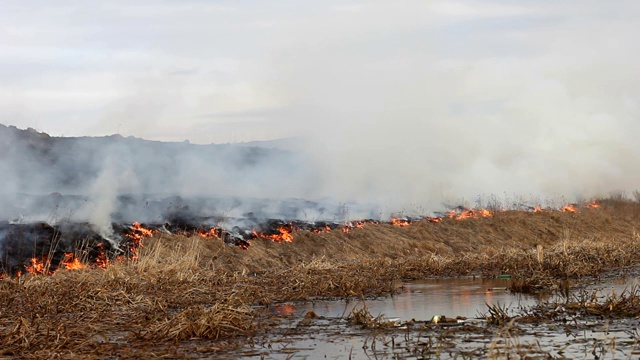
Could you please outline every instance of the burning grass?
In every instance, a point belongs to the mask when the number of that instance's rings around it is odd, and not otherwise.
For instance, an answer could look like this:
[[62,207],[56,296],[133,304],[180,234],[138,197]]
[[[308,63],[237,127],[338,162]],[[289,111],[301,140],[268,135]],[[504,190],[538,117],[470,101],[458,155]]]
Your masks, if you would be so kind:
[[[106,268],[86,267],[75,270],[59,269],[51,276],[28,274],[18,278],[5,278],[0,283],[0,356],[79,358],[101,358],[111,356],[138,356],[152,351],[156,356],[187,357],[175,343],[204,339],[215,340],[211,353],[238,345],[233,339],[244,339],[269,328],[273,317],[256,306],[288,301],[306,301],[318,298],[379,296],[396,292],[398,280],[439,276],[512,274],[516,291],[558,288],[568,279],[599,275],[603,271],[636,266],[640,257],[640,204],[629,201],[600,201],[600,209],[581,208],[578,213],[509,211],[463,219],[444,218],[440,221],[418,221],[406,226],[379,224],[352,227],[350,231],[292,232],[293,242],[277,242],[261,238],[253,240],[248,250],[228,245],[216,238],[196,235],[189,237],[161,234],[139,239],[144,243],[133,260],[111,262]],[[622,309],[628,304],[637,304],[628,298],[605,306]],[[73,264],[73,257],[64,260]]]

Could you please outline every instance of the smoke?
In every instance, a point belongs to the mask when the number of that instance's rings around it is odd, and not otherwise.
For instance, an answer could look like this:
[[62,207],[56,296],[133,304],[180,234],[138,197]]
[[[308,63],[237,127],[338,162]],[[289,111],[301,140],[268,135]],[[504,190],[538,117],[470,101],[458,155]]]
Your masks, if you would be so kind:
[[[286,142],[240,145],[163,144],[116,136],[90,139],[56,139],[31,133],[31,148],[17,141],[18,134],[6,139],[0,167],[4,193],[47,194],[54,192],[78,195],[55,205],[56,211],[94,223],[106,231],[114,219],[162,221],[170,211],[179,210],[206,216],[338,219],[347,205],[350,217],[383,217],[394,212],[431,212],[462,201],[472,202],[480,195],[542,199],[564,197],[567,201],[605,195],[614,190],[634,191],[640,181],[639,102],[640,59],[635,37],[639,30],[637,2],[621,1],[614,5],[591,1],[569,4],[524,1],[515,6],[499,0],[480,5],[467,1],[393,2],[374,1],[348,5],[329,2],[311,11],[286,2],[290,6],[239,5],[235,9],[173,7],[168,3],[149,12],[149,4],[124,12],[125,3],[104,9],[132,15],[117,26],[147,45],[131,64],[130,48],[119,48],[119,39],[103,33],[92,34],[121,56],[116,68],[109,68],[94,55],[90,60],[112,72],[89,78],[87,89],[104,88],[104,94],[94,92],[87,106],[103,111],[86,133],[124,133],[146,138],[202,143],[293,138]],[[51,208],[34,206],[41,201],[23,197],[0,208],[4,217],[50,218]],[[88,8],[80,8],[77,19],[80,28],[88,22],[107,22]],[[67,90],[64,101],[75,102],[76,91]],[[109,98],[104,107],[95,105],[103,94]],[[148,29],[148,22],[173,25]],[[62,80],[53,75],[46,81]]]
[[[285,28],[280,51],[274,52],[272,87],[293,110],[278,120],[312,138],[308,150],[321,160],[325,176],[322,193],[381,204],[397,209],[416,204],[432,209],[458,198],[473,199],[480,194],[515,194],[535,198],[564,197],[570,200],[606,195],[613,190],[633,191],[640,180],[640,146],[637,140],[640,90],[635,79],[640,75],[639,54],[632,35],[640,29],[632,17],[620,13],[597,16],[600,7],[594,3],[571,6],[512,7],[496,4],[484,13],[461,2],[428,6],[392,6],[376,2],[348,11],[306,17]],[[638,8],[628,2],[622,8]]]
[[[114,236],[112,225],[113,220],[112,215],[119,211],[118,200],[118,196],[122,194],[139,194],[141,190],[138,181],[137,174],[133,171],[131,161],[128,153],[124,152],[124,148],[111,145],[109,149],[105,149],[106,157],[103,164],[97,176],[94,180],[89,182],[88,199],[91,199],[80,212],[88,215],[87,221],[95,226],[98,232],[103,238],[112,239]],[[77,170],[81,173],[81,168]],[[117,245],[112,242],[112,245]]]
[[341,204],[335,199],[310,199],[307,195],[316,187],[319,172],[314,163],[297,152],[241,145],[196,145],[185,143],[166,143],[119,136],[71,138],[50,137],[32,129],[22,130],[1,125],[0,129],[3,151],[0,160],[4,183],[1,212],[2,220],[21,222],[45,221],[54,224],[66,221],[91,223],[102,236],[108,239],[113,237],[112,223],[140,221],[158,223],[185,218],[189,221],[215,222],[220,221],[225,224],[210,223],[230,229],[248,219],[255,224],[265,219],[336,220]]

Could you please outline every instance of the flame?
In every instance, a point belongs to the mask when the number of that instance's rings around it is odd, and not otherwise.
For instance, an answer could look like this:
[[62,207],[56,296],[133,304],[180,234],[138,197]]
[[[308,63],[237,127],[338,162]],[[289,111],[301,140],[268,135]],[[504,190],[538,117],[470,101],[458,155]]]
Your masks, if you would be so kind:
[[493,212],[487,209],[466,209],[461,211],[453,210],[449,211],[446,215],[449,219],[450,218],[457,220],[461,220],[471,218],[475,219],[485,217],[489,217],[493,216]]
[[98,250],[98,254],[95,261],[97,266],[103,269],[105,269],[109,266],[110,262],[104,251],[104,243],[100,243],[96,246],[98,247],[97,252]]
[[[142,240],[147,237],[152,237],[154,231],[150,229],[144,228],[139,222],[135,222],[130,226],[131,232],[124,235],[132,241],[128,248],[131,255],[129,257],[130,260],[138,260],[139,256],[138,252],[139,248],[143,247]],[[104,268],[107,264],[102,264],[105,266],[99,265],[99,266]],[[104,259],[108,260],[105,255]]]
[[429,222],[434,223],[438,223],[442,221],[444,219],[441,217],[425,217],[425,219]]
[[479,209],[478,208],[477,213],[480,217],[489,217],[493,216],[493,214],[490,210],[484,209]]
[[131,226],[131,228],[132,232],[126,234],[125,236],[135,241],[139,241],[146,237],[152,237],[153,235],[153,230],[145,228],[138,222],[134,222]]
[[599,206],[601,205],[597,204],[596,200],[592,200],[592,202],[586,205],[586,208],[593,209],[601,207]]
[[25,267],[27,271],[31,274],[37,274],[50,275],[54,272],[49,271],[50,265],[46,256],[43,259],[33,258],[30,259],[32,265],[31,266],[27,266]]
[[326,225],[320,228],[315,228],[311,231],[315,234],[317,234],[325,232],[329,232],[332,230],[330,226],[328,225]]
[[352,221],[354,222],[349,222],[343,226],[341,230],[345,233],[349,233],[352,229],[359,228],[364,228],[365,222],[367,221]]
[[534,208],[533,212],[536,213],[540,213],[547,212],[547,211],[543,209],[540,205],[536,205]]
[[280,226],[278,229],[278,234],[274,234],[256,233],[254,230],[254,234],[257,236],[264,238],[269,239],[275,242],[291,242],[293,241],[293,237],[291,229],[286,226]]
[[577,213],[578,211],[574,204],[570,204],[566,206],[564,206],[561,210],[562,212]]
[[213,227],[206,231],[202,230],[198,231],[198,235],[205,238],[220,238],[221,230],[214,227]]
[[62,265],[65,269],[70,270],[76,270],[85,268],[85,265],[81,263],[79,259],[75,257],[73,253],[65,253],[62,261]]
[[390,220],[390,223],[394,226],[405,227],[410,225],[410,223],[408,220],[404,220],[392,217]]

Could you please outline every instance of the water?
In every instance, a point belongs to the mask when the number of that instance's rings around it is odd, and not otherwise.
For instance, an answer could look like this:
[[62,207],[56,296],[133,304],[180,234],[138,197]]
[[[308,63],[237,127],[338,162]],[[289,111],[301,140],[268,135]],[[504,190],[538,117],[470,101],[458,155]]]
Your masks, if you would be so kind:
[[401,292],[394,296],[362,301],[321,301],[303,304],[282,304],[274,308],[275,312],[285,315],[300,316],[311,310],[323,317],[345,317],[353,310],[366,306],[370,313],[375,316],[384,315],[389,318],[405,321],[413,319],[430,319],[434,316],[461,317],[471,318],[476,317],[487,311],[487,306],[497,305],[512,312],[520,308],[532,306],[545,297],[510,293],[506,290],[510,285],[511,279],[483,279],[471,277],[467,278],[421,280],[404,283]]
[[[507,351],[512,359],[525,355],[531,358],[576,358],[581,359],[634,358],[640,355],[640,321],[636,319],[605,319],[601,318],[561,317],[533,323],[521,321],[510,325],[495,326],[477,318],[488,311],[488,306],[498,306],[512,315],[523,314],[531,307],[544,302],[561,302],[566,300],[559,295],[540,296],[513,294],[503,289],[509,287],[511,280],[470,278],[416,280],[402,284],[401,293],[388,297],[364,300],[319,301],[304,303],[288,303],[270,307],[269,311],[285,319],[281,325],[265,334],[262,340],[233,354],[231,358],[299,359],[362,359],[487,358],[490,354],[495,358],[507,358]],[[371,330],[349,324],[346,319],[351,311],[366,307],[373,316],[383,315],[399,324],[395,328]],[[619,294],[639,284],[638,278],[610,279],[605,282],[595,282],[582,286],[580,291],[595,292],[601,299],[612,294]],[[464,317],[469,319],[462,323],[434,325],[431,319],[437,315],[449,318]],[[308,311],[313,311],[320,318],[304,319]],[[416,319],[414,325],[406,327],[406,322]]]

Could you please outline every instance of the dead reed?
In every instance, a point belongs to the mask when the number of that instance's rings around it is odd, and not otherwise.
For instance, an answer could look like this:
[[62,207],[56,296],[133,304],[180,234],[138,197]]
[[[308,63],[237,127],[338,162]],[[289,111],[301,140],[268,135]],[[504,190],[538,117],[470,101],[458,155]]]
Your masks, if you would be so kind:
[[613,293],[605,295],[599,299],[596,291],[590,292],[582,291],[573,297],[573,300],[568,301],[566,304],[562,304],[562,308],[574,314],[579,313],[586,315],[604,316],[609,318],[636,317],[640,314],[640,286],[635,286],[629,289],[626,289],[620,294]]
[[208,308],[203,308],[199,306],[185,309],[165,320],[154,324],[148,331],[140,335],[144,338],[156,341],[177,340],[186,340],[196,338],[212,339],[213,340],[229,337],[246,336],[253,334],[257,330],[257,326],[255,322],[256,313],[250,306],[233,306],[218,303]]
[[[158,356],[180,357],[173,343],[196,338],[213,339],[219,351],[267,326],[273,321],[254,307],[286,301],[306,301],[319,298],[379,296],[396,292],[398,280],[442,276],[511,274],[514,278],[514,290],[529,291],[559,287],[568,279],[599,275],[604,271],[635,266],[640,259],[640,204],[627,200],[602,200],[600,209],[585,209],[576,214],[553,212],[535,214],[521,211],[502,212],[486,218],[460,220],[444,219],[441,223],[419,222],[411,226],[371,225],[345,233],[338,231],[316,234],[300,232],[295,234],[293,243],[276,243],[263,239],[254,241],[248,250],[228,246],[216,239],[160,235],[146,241],[137,261],[114,262],[106,269],[59,270],[52,276],[25,276],[0,280],[0,356],[80,358],[122,357],[125,352],[120,344],[139,352],[151,351]],[[630,314],[637,305],[637,294],[607,302],[591,311]]]

